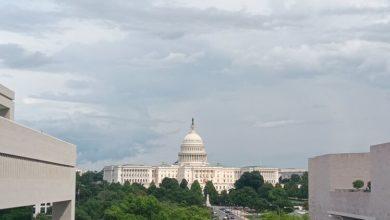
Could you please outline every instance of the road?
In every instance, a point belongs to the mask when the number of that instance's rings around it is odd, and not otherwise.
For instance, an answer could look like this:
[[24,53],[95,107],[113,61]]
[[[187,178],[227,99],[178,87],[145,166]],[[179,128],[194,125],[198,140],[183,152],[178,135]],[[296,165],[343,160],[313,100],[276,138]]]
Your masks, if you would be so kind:
[[[229,219],[242,220],[247,220],[247,218],[245,218],[243,213],[242,212],[238,210],[230,209],[229,207],[221,206],[212,206],[213,212],[215,212],[217,217],[216,219],[223,220],[225,216],[226,217]],[[230,214],[227,214],[223,209],[230,211]]]

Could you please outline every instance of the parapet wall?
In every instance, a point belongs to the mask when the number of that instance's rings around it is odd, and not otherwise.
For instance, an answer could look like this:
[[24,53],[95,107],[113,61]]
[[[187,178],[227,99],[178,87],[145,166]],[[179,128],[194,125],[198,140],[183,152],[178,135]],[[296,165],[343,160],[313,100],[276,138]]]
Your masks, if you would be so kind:
[[13,120],[14,118],[14,103],[13,101],[15,97],[15,95],[13,91],[7,88],[0,84],[0,117],[4,117]]
[[53,203],[53,220],[70,220],[74,219],[75,181],[76,146],[37,131],[22,126],[6,118],[0,117],[0,209],[10,208],[37,204],[49,202]]
[[48,162],[74,167],[76,163],[76,149],[75,145],[65,142],[53,137],[31,129],[20,125],[12,121],[2,117],[0,117],[0,153],[12,155]]
[[[354,219],[360,219],[369,220],[373,219],[380,220],[390,220],[390,143],[382,144],[371,146],[369,153],[333,154],[319,156],[309,159],[309,197],[310,217],[312,220],[335,219],[340,219],[340,217],[348,217]],[[365,183],[364,189],[367,185],[367,181],[371,181],[371,191],[367,192],[347,190],[340,189],[352,189],[352,182],[358,179],[362,179]]]
[[350,154],[331,154],[314,157],[309,159],[309,211],[312,220],[318,220],[329,219],[328,212],[334,208],[333,204],[334,196],[331,197],[330,192],[340,189],[352,189],[352,182],[357,179],[360,179],[366,182],[370,180],[370,153],[352,153]]
[[330,194],[330,204],[329,211],[344,213],[353,213],[354,215],[367,216],[371,216],[372,214],[371,210],[369,209],[370,197],[371,194],[369,192],[357,191],[348,191],[346,190],[342,191],[336,190],[338,191],[333,191],[329,192]]

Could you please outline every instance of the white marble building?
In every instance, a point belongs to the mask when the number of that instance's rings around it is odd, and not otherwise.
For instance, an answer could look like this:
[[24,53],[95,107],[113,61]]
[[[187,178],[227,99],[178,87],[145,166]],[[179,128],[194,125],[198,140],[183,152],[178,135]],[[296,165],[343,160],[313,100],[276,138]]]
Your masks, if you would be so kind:
[[109,182],[118,182],[123,184],[127,181],[131,183],[140,183],[147,187],[149,186],[152,181],[157,185],[166,177],[176,178],[180,183],[182,179],[186,179],[190,186],[196,179],[203,188],[207,181],[212,181],[215,187],[219,192],[223,190],[228,190],[234,187],[235,181],[240,178],[241,174],[247,171],[259,171],[262,175],[265,181],[274,184],[278,183],[279,173],[277,168],[253,167],[248,167],[238,168],[234,167],[212,166],[208,163],[206,150],[202,139],[196,131],[194,125],[194,121],[193,121],[189,132],[184,138],[181,144],[180,151],[178,154],[178,162],[171,165],[148,166],[142,165],[130,165],[108,166],[104,167],[104,174],[103,179]]
[[290,177],[294,174],[301,176],[303,176],[305,172],[307,172],[308,171],[304,169],[292,168],[280,168],[279,171],[279,177],[283,177],[281,178],[286,179],[292,178]]

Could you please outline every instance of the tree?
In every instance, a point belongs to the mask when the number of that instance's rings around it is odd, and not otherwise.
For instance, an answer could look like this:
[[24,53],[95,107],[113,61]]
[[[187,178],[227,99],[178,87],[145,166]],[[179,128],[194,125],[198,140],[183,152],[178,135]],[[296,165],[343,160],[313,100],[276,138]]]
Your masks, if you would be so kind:
[[188,190],[188,183],[186,179],[182,179],[181,183],[180,184],[180,188],[187,190]]
[[308,172],[306,172],[302,175],[301,180],[301,188],[300,186],[298,197],[301,198],[307,199],[308,197]]
[[289,180],[290,179],[286,179],[281,176],[280,175],[279,180],[278,182],[284,184],[288,182]]
[[154,181],[152,181],[149,186],[147,190],[147,193],[150,195],[154,195],[156,193],[157,189],[156,185],[155,185]]
[[282,210],[283,209],[287,210],[292,207],[292,205],[288,198],[288,196],[286,192],[283,188],[275,188],[271,190],[270,190],[268,194],[269,201],[272,203],[273,208],[277,210],[278,212]]
[[219,205],[228,205],[229,197],[228,199],[228,194],[226,190],[225,190],[221,191],[221,192],[218,199]]
[[259,171],[253,171],[251,172],[244,172],[241,176],[235,183],[235,187],[236,189],[240,189],[246,187],[250,187],[256,190],[261,187],[264,183],[264,180],[262,176]]
[[104,218],[102,219],[113,220],[123,220],[127,219],[142,220],[150,219],[163,220],[169,219],[186,220],[193,220],[210,219],[210,213],[208,209],[202,207],[190,206],[185,207],[181,206],[171,203],[165,203],[159,202],[155,197],[151,196],[134,197],[130,195],[118,204],[115,204],[105,211]]
[[0,212],[0,219],[4,220],[23,219],[32,219],[33,215],[31,206],[25,206],[27,207],[22,207],[6,209],[1,209]]
[[353,185],[353,187],[357,190],[358,190],[364,186],[364,181],[360,180],[356,180],[352,183]]
[[179,184],[177,180],[175,178],[171,178],[165,177],[162,181],[160,185],[161,188],[170,189],[177,189],[179,188]]
[[291,181],[287,182],[284,186],[284,190],[285,189],[289,197],[298,197],[299,193],[298,183]]
[[196,179],[192,184],[190,190],[191,192],[202,195],[202,190],[200,185],[198,181]]
[[[135,219],[139,220],[152,219],[160,220],[173,219],[210,219],[209,210],[203,207],[204,202],[201,189],[199,183],[193,186],[193,191],[180,188],[176,179],[167,178],[161,183],[161,187],[157,188],[153,182],[148,189],[140,184],[134,184],[127,183],[123,184],[117,183],[110,183],[103,181],[99,181],[99,173],[95,172],[91,172],[84,176],[79,176],[76,180],[76,185],[78,188],[79,194],[82,199],[78,199],[76,206],[76,219],[84,220],[101,219],[110,219],[114,220]],[[31,219],[26,217],[21,219]],[[29,211],[31,214],[31,207]]]
[[204,203],[204,200],[201,187],[198,181],[196,179],[192,184],[189,193],[189,198],[187,198],[187,200],[191,205],[195,204],[196,205],[200,205]]
[[274,188],[272,184],[270,183],[264,183],[257,191],[259,195],[261,198],[268,199],[268,192]]
[[218,203],[218,193],[213,184],[212,181],[207,181],[204,189],[204,196],[207,197],[205,196],[209,195],[210,203],[214,205]]
[[257,210],[258,211],[265,209],[267,205],[266,204],[265,200],[259,197],[255,190],[251,187],[246,186],[246,187],[240,189],[236,189],[230,192],[229,195],[230,200],[234,205],[252,208]]
[[301,181],[301,177],[297,174],[292,174],[290,178],[290,182],[291,181],[295,183],[299,183]]

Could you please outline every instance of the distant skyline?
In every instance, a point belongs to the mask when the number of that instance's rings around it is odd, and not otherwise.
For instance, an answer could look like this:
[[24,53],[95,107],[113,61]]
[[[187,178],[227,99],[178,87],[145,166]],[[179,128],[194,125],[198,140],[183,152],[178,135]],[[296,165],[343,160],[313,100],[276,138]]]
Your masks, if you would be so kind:
[[381,0],[355,0],[335,1],[306,0],[190,1],[163,0],[127,1],[10,1],[0,2],[0,78],[0,82],[16,92],[16,121],[78,145],[78,165],[85,169],[100,169],[105,165],[129,163],[155,164],[162,162],[172,163],[176,161],[182,139],[187,132],[194,116],[198,132],[204,140],[209,162],[233,166],[260,165],[276,167],[307,167],[307,158],[320,154],[346,152],[364,152],[370,144],[390,142],[390,1]]

